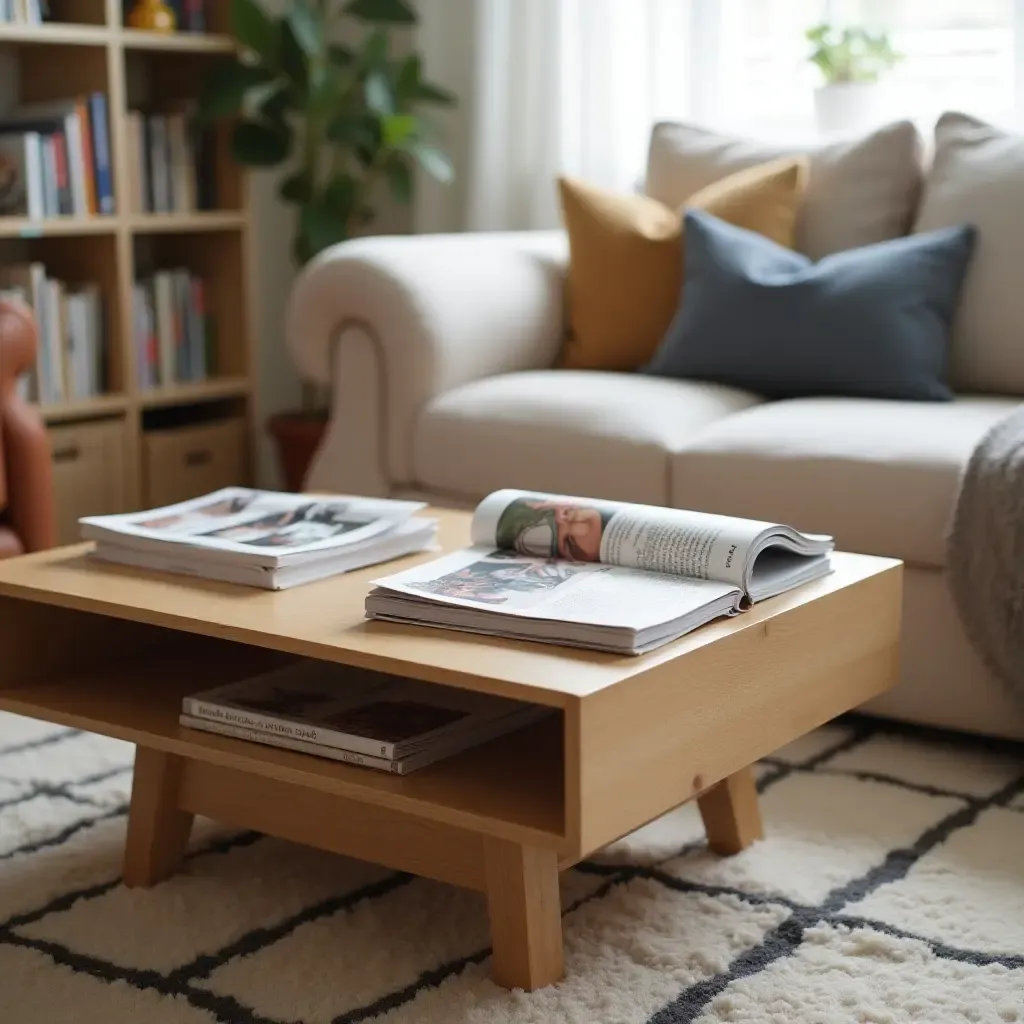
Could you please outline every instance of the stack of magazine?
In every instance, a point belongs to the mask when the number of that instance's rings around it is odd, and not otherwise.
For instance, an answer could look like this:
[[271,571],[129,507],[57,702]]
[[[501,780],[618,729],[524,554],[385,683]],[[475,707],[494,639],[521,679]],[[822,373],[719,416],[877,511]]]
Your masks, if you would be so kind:
[[473,514],[472,547],[379,580],[365,601],[366,616],[370,618],[597,649],[634,655],[653,650],[721,616],[739,614],[744,608],[830,573],[831,537],[804,534],[783,525],[683,510],[503,489],[484,499]]
[[192,728],[400,774],[404,774],[530,724],[552,710],[519,701],[346,668],[325,662],[305,660],[272,672],[185,697],[179,722]]
[[322,497],[237,488],[227,488],[189,501],[144,512],[84,518],[80,521],[82,539],[96,541],[94,557],[122,564],[279,590],[432,548],[436,537],[437,520],[413,518],[423,503],[349,497]]

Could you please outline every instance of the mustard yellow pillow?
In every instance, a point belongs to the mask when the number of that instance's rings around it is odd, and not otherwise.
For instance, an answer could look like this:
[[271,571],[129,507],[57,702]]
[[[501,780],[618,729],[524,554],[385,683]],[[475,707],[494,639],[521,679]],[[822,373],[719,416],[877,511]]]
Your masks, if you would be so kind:
[[[632,370],[649,362],[679,307],[684,274],[683,208],[674,210],[646,196],[613,194],[573,179],[561,178],[559,184],[562,212],[570,247],[568,285],[569,332],[560,365],[575,369]],[[750,168],[714,183],[691,197],[683,207],[699,209],[791,248],[796,214],[806,183],[808,163],[805,157],[791,157]]]

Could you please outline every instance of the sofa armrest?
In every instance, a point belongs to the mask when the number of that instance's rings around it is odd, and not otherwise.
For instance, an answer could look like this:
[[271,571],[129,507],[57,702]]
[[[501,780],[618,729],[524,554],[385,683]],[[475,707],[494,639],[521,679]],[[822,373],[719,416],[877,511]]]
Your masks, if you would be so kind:
[[[464,383],[507,372],[551,366],[558,353],[564,333],[563,288],[568,246],[561,231],[366,238],[335,246],[314,260],[300,275],[289,300],[286,333],[291,354],[303,378],[335,387],[330,434],[347,433],[351,445],[375,430],[384,435],[373,439],[383,464],[380,471],[389,485],[414,483],[410,445],[419,413],[432,398]],[[377,391],[377,423],[367,423],[366,390]],[[335,487],[350,484],[320,474],[321,481]],[[345,366],[347,348],[353,353]]]

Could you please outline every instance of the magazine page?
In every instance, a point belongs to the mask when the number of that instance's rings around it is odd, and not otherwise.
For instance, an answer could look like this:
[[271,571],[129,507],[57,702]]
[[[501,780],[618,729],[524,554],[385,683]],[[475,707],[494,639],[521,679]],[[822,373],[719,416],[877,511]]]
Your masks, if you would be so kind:
[[422,503],[348,497],[271,492],[244,488],[228,488],[174,505],[142,512],[80,519],[84,539],[131,538],[248,555],[267,554],[282,556],[358,544],[392,528],[426,506]]
[[484,499],[474,513],[472,528],[473,545],[491,546],[524,555],[628,567],[704,580],[716,580],[744,588],[746,562],[766,531],[774,530],[775,524],[683,510],[610,501],[502,489]]
[[560,559],[530,557],[485,546],[463,550],[374,582],[376,586],[417,599],[518,616],[641,630],[706,606],[710,602],[734,595],[738,604],[741,594],[738,588],[725,584],[589,562],[570,562]]

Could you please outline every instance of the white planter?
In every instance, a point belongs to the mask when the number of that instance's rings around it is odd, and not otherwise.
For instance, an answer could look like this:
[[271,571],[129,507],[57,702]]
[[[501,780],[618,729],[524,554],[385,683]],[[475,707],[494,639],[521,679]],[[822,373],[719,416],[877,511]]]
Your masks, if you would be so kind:
[[823,135],[846,134],[870,127],[875,120],[878,85],[872,82],[849,82],[832,84],[817,89],[815,93],[815,112],[818,131]]

